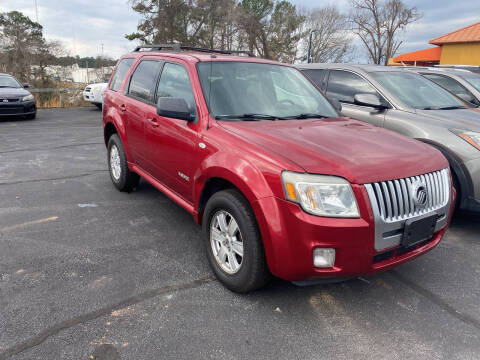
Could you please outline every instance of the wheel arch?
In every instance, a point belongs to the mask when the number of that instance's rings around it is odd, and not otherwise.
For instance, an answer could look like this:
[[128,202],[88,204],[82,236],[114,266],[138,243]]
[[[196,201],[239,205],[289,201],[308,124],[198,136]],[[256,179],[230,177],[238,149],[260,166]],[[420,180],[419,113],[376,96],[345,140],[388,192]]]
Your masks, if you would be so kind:
[[449,163],[452,172],[452,176],[455,176],[459,184],[460,188],[460,194],[457,193],[457,196],[460,200],[460,208],[462,205],[463,201],[467,199],[473,188],[473,185],[470,178],[468,177],[463,168],[461,159],[450,151],[447,147],[443,146],[443,145],[429,139],[425,139],[417,138],[416,140],[420,141],[429,145],[435,148],[441,152],[445,157]]
[[200,224],[202,224],[203,212],[208,201],[216,192],[227,189],[236,189],[245,197],[250,204],[253,212],[252,202],[258,198],[258,189],[256,191],[249,186],[244,179],[243,179],[238,175],[227,169],[217,168],[210,168],[196,183],[195,207],[197,211],[196,221]]

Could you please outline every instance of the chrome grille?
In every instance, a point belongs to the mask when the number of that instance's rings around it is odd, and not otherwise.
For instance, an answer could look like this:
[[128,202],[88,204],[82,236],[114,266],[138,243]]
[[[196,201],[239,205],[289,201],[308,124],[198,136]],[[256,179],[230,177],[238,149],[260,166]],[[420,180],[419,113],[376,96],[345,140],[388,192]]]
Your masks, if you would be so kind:
[[[401,179],[388,181],[384,181],[365,185],[369,194],[370,200],[381,218],[385,222],[396,222],[418,216],[442,208],[449,202],[450,194],[450,176],[448,168],[443,170],[417,176]],[[427,198],[426,203],[423,207],[415,204],[412,184],[418,182],[424,184],[427,192]]]

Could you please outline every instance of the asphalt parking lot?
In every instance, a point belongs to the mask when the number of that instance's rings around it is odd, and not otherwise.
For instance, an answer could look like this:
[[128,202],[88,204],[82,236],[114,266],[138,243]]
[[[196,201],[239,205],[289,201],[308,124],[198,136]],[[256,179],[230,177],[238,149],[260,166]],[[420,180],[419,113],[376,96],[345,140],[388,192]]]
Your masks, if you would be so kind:
[[213,278],[207,263],[200,235],[200,228],[186,212],[144,181],[133,194],[120,193],[112,185],[107,171],[101,124],[101,112],[93,108],[41,110],[36,120],[0,120],[0,359],[257,359],[480,359],[480,217],[465,214],[456,216],[444,241],[427,255],[387,273],[341,283],[300,287],[276,279],[267,289],[248,295],[237,295],[227,290]]

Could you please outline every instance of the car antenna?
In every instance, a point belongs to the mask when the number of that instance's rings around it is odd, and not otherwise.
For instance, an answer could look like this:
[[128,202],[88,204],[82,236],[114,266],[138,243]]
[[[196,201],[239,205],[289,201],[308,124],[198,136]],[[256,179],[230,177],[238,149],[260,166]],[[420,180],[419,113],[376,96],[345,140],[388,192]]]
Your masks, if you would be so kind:
[[[209,125],[211,115],[210,113],[211,91],[212,84],[213,68],[213,62],[211,59],[210,63],[211,65],[210,67],[209,86],[208,104],[209,115],[208,113],[207,127],[207,131],[210,127],[210,123]],[[212,59],[216,58],[216,55],[212,53],[211,58]]]

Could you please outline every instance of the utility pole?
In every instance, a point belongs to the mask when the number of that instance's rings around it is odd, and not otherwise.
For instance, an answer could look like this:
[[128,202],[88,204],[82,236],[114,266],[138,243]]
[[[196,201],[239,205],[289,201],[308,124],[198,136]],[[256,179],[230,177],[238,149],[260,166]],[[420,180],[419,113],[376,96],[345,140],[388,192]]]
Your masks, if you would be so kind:
[[103,60],[104,52],[104,45],[102,42],[101,47],[101,61],[100,65],[102,69],[102,82],[106,81],[105,80],[104,64]]
[[88,64],[88,60],[86,60],[86,70],[87,82],[87,86],[89,82]]
[[37,0],[34,0],[36,15],[36,20],[37,24],[39,22],[38,9]]
[[311,61],[311,56],[312,38],[314,33],[320,30],[318,29],[315,29],[311,30],[309,37],[308,51],[307,56],[307,63],[310,63]]

